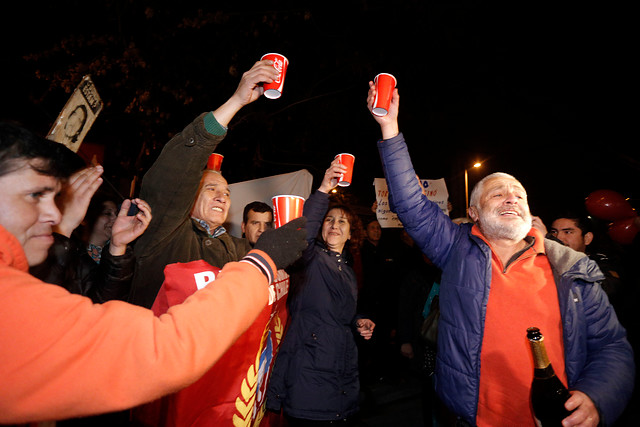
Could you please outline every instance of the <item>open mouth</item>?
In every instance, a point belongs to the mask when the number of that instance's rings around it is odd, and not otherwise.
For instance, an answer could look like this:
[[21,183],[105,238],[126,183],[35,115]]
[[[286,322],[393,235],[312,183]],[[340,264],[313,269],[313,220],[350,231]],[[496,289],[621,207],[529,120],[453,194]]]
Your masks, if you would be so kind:
[[212,207],[211,210],[218,212],[223,212],[222,208],[218,207]]
[[501,216],[514,216],[519,217],[520,215],[518,211],[514,210],[502,210],[504,211],[500,211],[499,214]]

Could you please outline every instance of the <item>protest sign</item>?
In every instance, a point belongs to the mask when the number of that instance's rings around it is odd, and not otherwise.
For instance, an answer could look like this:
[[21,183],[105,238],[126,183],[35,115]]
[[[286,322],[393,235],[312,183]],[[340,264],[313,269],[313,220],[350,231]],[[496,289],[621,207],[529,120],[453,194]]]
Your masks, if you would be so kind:
[[[402,224],[395,213],[391,211],[388,198],[389,194],[385,178],[375,178],[374,183],[376,202],[376,216],[382,228],[403,228]],[[448,192],[444,178],[433,180],[421,179],[420,182],[428,199],[438,204],[441,210],[448,215]]]
[[48,134],[46,138],[63,144],[73,151],[77,152],[84,138],[103,107],[103,103],[90,77],[85,75],[81,82],[71,95]]

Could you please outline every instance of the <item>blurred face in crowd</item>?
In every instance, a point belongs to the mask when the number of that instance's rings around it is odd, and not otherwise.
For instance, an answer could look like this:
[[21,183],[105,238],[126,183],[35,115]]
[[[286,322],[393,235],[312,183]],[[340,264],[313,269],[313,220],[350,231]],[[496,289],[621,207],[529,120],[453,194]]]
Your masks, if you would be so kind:
[[341,253],[347,241],[351,236],[350,231],[350,224],[346,215],[342,209],[335,208],[328,211],[323,222],[321,235],[328,248],[333,251]]
[[212,171],[205,171],[202,178],[199,191],[194,205],[190,214],[196,218],[207,222],[212,231],[223,224],[226,221],[231,202],[230,197],[230,190],[227,181],[220,173]]
[[373,244],[377,244],[380,241],[381,237],[381,227],[378,221],[372,221],[367,224],[366,232],[367,236],[367,239],[373,243]]
[[587,247],[591,242],[593,238],[593,234],[589,231],[583,235],[582,230],[577,225],[575,220],[567,218],[558,218],[551,224],[550,233],[556,237],[566,245],[575,250],[581,252],[585,252]]
[[522,240],[531,229],[532,221],[527,200],[527,195],[522,185],[515,178],[504,176],[497,176],[488,179],[483,185],[476,204],[469,207],[469,215],[488,239],[504,239],[516,241]]
[[[46,259],[49,247],[53,244],[52,228],[60,222],[61,216],[55,202],[55,197],[61,187],[60,181],[56,178],[38,173],[25,162],[23,166],[16,170],[0,177],[0,223],[3,227],[17,238],[25,252],[29,266],[38,265]],[[30,163],[37,163],[37,160],[31,160]]]
[[243,222],[241,225],[242,231],[251,245],[255,244],[262,233],[267,229],[272,227],[273,223],[273,217],[272,212],[257,212],[250,209],[247,214],[247,223]]
[[103,237],[105,241],[111,239],[112,229],[113,225],[117,216],[117,208],[116,204],[112,201],[105,201],[103,204],[102,209],[94,225],[94,229],[96,233]]

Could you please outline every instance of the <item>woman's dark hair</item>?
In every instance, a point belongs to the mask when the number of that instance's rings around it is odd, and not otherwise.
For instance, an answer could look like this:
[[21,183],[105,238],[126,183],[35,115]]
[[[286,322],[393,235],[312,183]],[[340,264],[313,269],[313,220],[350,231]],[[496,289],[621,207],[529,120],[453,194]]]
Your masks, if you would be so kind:
[[112,198],[105,194],[96,193],[92,199],[90,203],[84,218],[83,224],[87,229],[90,234],[97,220],[101,216],[104,211],[105,207],[105,203],[112,202],[117,208],[118,204],[114,198]]
[[39,136],[30,131],[12,123],[0,122],[0,177],[11,173],[27,164],[37,172],[41,174],[58,178],[65,178],[84,166],[82,159],[75,153],[62,144],[47,139]]
[[349,206],[342,204],[335,204],[329,206],[327,213],[334,209],[339,209],[344,213],[349,223],[351,236],[346,245],[351,253],[354,254],[359,251],[362,241],[364,233],[361,219],[354,212]]

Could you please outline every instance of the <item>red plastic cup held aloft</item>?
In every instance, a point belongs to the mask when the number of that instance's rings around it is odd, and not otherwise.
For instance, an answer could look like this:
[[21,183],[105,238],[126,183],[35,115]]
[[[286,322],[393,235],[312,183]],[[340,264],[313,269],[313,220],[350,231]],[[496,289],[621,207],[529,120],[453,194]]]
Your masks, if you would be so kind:
[[350,185],[352,181],[353,169],[355,159],[354,155],[347,153],[342,153],[335,156],[338,159],[339,163],[344,165],[347,167],[347,171],[342,175],[337,185],[345,187]]
[[224,156],[220,154],[216,153],[212,153],[209,158],[207,164],[207,170],[211,170],[220,172],[221,170],[221,166]]
[[373,104],[372,113],[378,116],[385,116],[388,112],[393,92],[397,84],[397,80],[393,75],[386,73],[380,73],[375,77],[374,81],[376,88],[376,97]]
[[289,61],[285,56],[275,53],[269,53],[262,56],[260,60],[272,60],[274,68],[280,73],[273,83],[264,83],[264,96],[270,99],[278,99],[282,94],[286,73]]
[[272,197],[272,201],[274,214],[274,228],[277,228],[285,224],[294,219],[301,217],[303,214],[303,207],[305,199],[302,197],[294,195],[277,195]]

